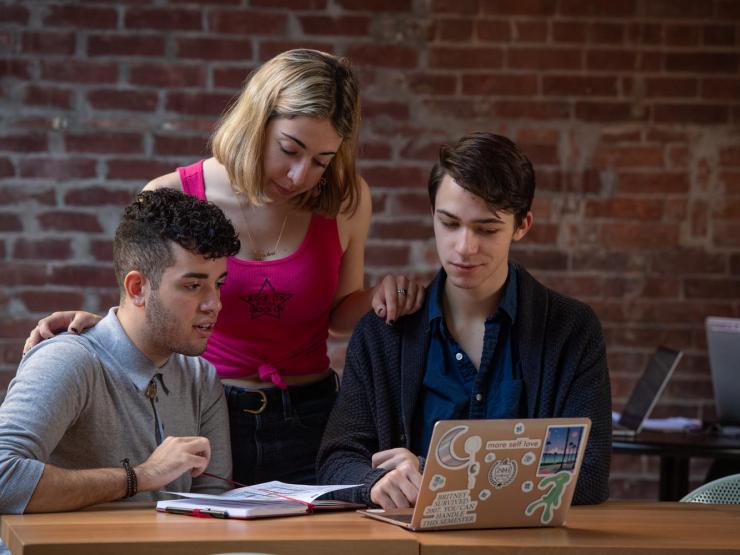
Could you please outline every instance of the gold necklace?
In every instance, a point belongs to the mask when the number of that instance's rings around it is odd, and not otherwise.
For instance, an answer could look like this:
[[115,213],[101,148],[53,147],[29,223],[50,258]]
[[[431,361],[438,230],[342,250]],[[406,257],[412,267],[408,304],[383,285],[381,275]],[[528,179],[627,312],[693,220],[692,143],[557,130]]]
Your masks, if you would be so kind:
[[257,248],[248,224],[248,219],[242,201],[241,194],[235,192],[240,211],[242,215],[249,242],[251,247],[251,255],[254,260],[261,261],[276,254],[285,229],[289,214],[289,212],[286,214],[282,223],[280,231],[275,244],[272,250],[262,250]]

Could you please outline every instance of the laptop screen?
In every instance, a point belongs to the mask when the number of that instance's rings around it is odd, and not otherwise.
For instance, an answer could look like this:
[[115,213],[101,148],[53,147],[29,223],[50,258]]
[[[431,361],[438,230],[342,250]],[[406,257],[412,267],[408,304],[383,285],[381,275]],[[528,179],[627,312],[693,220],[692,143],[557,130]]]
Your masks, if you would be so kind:
[[740,424],[740,379],[740,319],[728,318],[708,317],[706,323],[708,350],[718,418],[722,424]]
[[622,412],[619,422],[620,426],[634,430],[638,430],[651,411],[663,390],[682,355],[681,352],[663,347],[659,347],[649,362],[646,369],[634,388]]

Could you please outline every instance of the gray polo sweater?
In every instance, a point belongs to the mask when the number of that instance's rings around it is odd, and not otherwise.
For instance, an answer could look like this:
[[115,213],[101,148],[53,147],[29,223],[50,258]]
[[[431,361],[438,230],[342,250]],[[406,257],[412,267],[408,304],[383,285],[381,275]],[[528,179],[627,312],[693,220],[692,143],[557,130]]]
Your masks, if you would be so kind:
[[[227,410],[222,387],[213,366],[202,358],[173,354],[165,365],[158,368],[135,347],[123,330],[113,307],[102,321],[80,336],[61,335],[41,343],[24,357],[0,410],[0,513],[22,513],[31,497],[47,463],[66,469],[88,469],[120,466],[121,459],[128,458],[133,466],[144,462],[157,447],[157,436],[205,436],[210,440],[212,456],[208,471],[219,476],[231,477],[231,459]],[[220,493],[229,487],[225,482],[203,477],[194,478],[187,472],[163,489],[207,493]],[[157,397],[151,400],[144,394],[153,378],[157,386]],[[145,492],[130,499],[139,501],[157,499],[156,492]]]

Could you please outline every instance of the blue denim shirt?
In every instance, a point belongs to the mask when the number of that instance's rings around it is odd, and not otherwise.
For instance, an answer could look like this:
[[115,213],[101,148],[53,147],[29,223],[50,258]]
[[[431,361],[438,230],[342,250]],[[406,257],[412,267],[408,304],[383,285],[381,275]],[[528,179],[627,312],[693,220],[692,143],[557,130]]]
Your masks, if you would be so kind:
[[513,331],[517,310],[517,268],[509,263],[508,274],[497,310],[486,319],[481,363],[478,371],[446,327],[442,306],[442,298],[446,276],[442,269],[430,286],[428,316],[431,334],[423,382],[414,415],[412,447],[416,454],[426,455],[434,424],[440,419],[492,419],[517,418],[524,414],[522,403],[523,384],[520,363]]

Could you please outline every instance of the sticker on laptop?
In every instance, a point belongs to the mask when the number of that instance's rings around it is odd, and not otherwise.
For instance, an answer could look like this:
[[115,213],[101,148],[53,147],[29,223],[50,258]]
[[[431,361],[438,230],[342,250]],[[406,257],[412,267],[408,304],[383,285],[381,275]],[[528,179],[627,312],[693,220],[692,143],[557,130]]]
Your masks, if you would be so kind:
[[488,478],[489,482],[494,488],[499,489],[503,488],[511,484],[517,476],[518,470],[517,462],[514,459],[508,458],[497,460],[491,467],[488,474]]
[[492,440],[486,442],[486,450],[490,451],[495,450],[503,450],[538,449],[542,443],[540,439],[536,438],[519,437],[514,439],[504,440]]
[[584,435],[585,425],[572,425],[570,426],[548,426],[544,447],[541,453],[537,476],[551,476],[564,471],[570,472],[574,471],[580,446]]
[[550,489],[538,499],[529,504],[524,511],[527,516],[532,516],[536,510],[541,508],[542,512],[540,518],[540,522],[546,525],[550,523],[556,510],[561,506],[562,498],[567,486],[573,478],[573,473],[566,471],[562,471],[546,477],[541,480],[538,485],[538,489],[543,490]]
[[427,518],[421,518],[420,528],[426,528],[476,523],[477,515],[475,512],[478,502],[471,499],[469,490],[456,490],[437,493],[432,504],[424,509],[424,516]]
[[443,475],[439,474],[435,474],[432,478],[429,483],[429,487],[430,491],[436,491],[444,487],[446,483],[446,479]]
[[[435,453],[438,463],[443,467],[450,470],[461,468],[469,464],[471,455],[466,451],[467,457],[460,457],[456,455],[454,445],[456,438],[463,434],[468,430],[468,426],[460,425],[452,428],[444,434],[437,445]],[[466,448],[468,444],[466,440]]]

